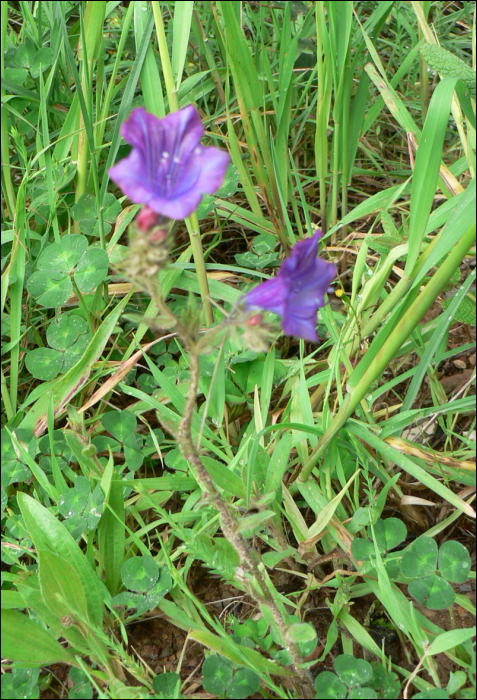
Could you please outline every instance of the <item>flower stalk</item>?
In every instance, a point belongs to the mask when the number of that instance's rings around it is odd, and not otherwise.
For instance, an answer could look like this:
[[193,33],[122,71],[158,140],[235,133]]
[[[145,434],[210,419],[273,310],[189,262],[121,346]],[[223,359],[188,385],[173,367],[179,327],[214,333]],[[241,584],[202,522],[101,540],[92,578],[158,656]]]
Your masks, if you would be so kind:
[[[209,290],[203,249],[200,236],[200,230],[198,218],[195,211],[185,220],[189,236],[194,262],[196,269],[201,297],[204,309],[205,317],[207,325],[212,325],[214,321],[212,308],[209,297]],[[179,110],[179,105],[177,91],[174,83],[174,79],[166,37],[161,8],[159,2],[153,0],[152,4],[159,50],[168,100],[170,112],[175,112]]]
[[240,565],[236,571],[237,578],[242,584],[247,592],[260,606],[264,606],[268,609],[281,636],[292,661],[293,668],[300,682],[300,689],[306,699],[314,697],[313,683],[311,675],[307,669],[301,668],[302,659],[294,642],[290,637],[287,624],[274,599],[278,594],[269,590],[264,569],[242,535],[237,529],[236,521],[227,503],[223,500],[210,475],[204,467],[192,436],[192,420],[195,407],[199,381],[199,359],[201,340],[197,340],[185,325],[168,307],[155,283],[152,279],[147,287],[154,303],[161,313],[175,323],[175,328],[178,336],[183,343],[188,354],[190,366],[190,381],[182,420],[181,420],[175,437],[182,456],[191,466],[195,473],[195,477],[203,490],[207,495],[208,501],[215,507],[219,514],[223,533],[238,554]]

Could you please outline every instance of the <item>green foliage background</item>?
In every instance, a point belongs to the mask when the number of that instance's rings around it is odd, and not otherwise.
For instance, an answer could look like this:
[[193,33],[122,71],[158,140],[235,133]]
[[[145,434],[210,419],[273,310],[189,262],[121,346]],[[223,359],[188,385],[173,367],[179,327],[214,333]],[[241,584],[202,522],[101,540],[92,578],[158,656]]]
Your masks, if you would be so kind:
[[[457,586],[476,576],[453,528],[476,517],[469,497],[475,474],[475,407],[471,376],[453,395],[445,392],[438,369],[471,355],[475,310],[475,20],[473,3],[421,2],[136,2],[5,2],[1,4],[2,312],[2,644],[13,673],[2,674],[2,692],[9,697],[36,697],[54,678],[40,669],[59,661],[70,665],[71,697],[183,697],[190,687],[179,662],[173,672],[155,674],[127,650],[129,623],[154,610],[204,648],[203,683],[205,691],[230,698],[251,696],[259,688],[268,697],[300,697],[279,632],[265,610],[251,619],[217,618],[191,588],[191,569],[198,564],[242,591],[236,552],[221,535],[218,518],[172,438],[183,413],[190,367],[182,345],[164,329],[153,302],[115,272],[127,251],[127,229],[138,210],[108,180],[107,169],[128,152],[118,129],[133,108],[142,105],[159,117],[191,103],[199,108],[209,143],[229,150],[232,162],[222,189],[204,200],[196,215],[177,225],[171,265],[158,276],[163,294],[177,314],[196,297],[205,329],[230,313],[247,288],[273,275],[292,245],[319,226],[324,232],[321,256],[339,263],[338,293],[319,315],[320,346],[281,338],[267,353],[247,349],[233,336],[201,358],[200,394],[192,428],[208,472],[236,514],[237,528],[262,551],[263,565],[304,661],[312,670],[340,642],[334,673],[317,675],[318,697],[396,697],[402,685],[412,681],[418,697],[471,697],[475,690],[473,631],[456,627],[453,605],[476,611]],[[410,653],[407,664],[395,665],[353,613],[353,604],[371,594]],[[316,629],[306,617],[308,595],[325,587],[332,617],[319,657],[309,660],[319,645]],[[446,631],[423,616],[415,601],[430,609],[450,609],[451,629]],[[275,591],[277,567],[296,577],[285,595]],[[444,682],[435,655],[446,654],[455,669]],[[454,323],[466,324],[466,334],[447,342]],[[334,551],[334,566],[318,563]],[[404,539],[411,529],[420,537],[413,542]],[[409,557],[420,564],[410,576]],[[426,675],[410,674],[419,662]],[[436,424],[442,441],[432,441]]]

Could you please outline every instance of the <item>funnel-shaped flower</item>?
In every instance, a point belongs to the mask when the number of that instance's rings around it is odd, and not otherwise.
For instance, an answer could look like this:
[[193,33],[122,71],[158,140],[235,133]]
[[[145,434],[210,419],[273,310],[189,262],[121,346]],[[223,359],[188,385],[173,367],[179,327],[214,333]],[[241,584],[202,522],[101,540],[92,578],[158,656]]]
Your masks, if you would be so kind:
[[212,194],[222,185],[229,160],[228,153],[213,147],[205,147],[199,144],[204,131],[199,115],[194,106],[190,105],[161,119],[141,108],[135,109],[121,127],[121,133],[124,139],[133,146],[130,154],[109,170],[109,176],[134,203],[143,204],[158,214],[174,219],[184,219],[197,209],[204,193]]
[[311,341],[318,342],[316,330],[317,310],[325,304],[324,296],[330,284],[336,275],[336,265],[316,257],[319,239],[322,234],[318,229],[312,237],[299,242],[293,248],[291,255],[283,263],[276,277],[261,284],[244,296],[245,308],[262,308],[282,316],[282,328],[285,334]]

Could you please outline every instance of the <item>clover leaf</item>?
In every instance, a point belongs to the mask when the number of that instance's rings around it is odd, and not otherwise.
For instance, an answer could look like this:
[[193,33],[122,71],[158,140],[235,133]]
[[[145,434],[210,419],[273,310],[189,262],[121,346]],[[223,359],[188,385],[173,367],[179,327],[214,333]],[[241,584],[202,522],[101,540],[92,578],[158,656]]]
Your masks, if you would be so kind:
[[202,666],[203,682],[203,686],[206,692],[215,695],[219,695],[223,694],[232,677],[233,672],[231,666],[226,659],[218,655],[214,654],[206,658]]
[[444,579],[434,574],[413,580],[408,586],[408,590],[411,596],[428,609],[435,610],[444,609],[450,607],[455,599],[455,592],[450,584]]
[[52,65],[55,59],[55,55],[52,49],[48,47],[41,47],[35,54],[34,58],[30,67],[30,73],[33,78],[38,78],[40,74],[45,71],[48,67]]
[[37,348],[28,352],[25,358],[25,364],[27,369],[33,377],[45,381],[50,381],[61,371],[62,363],[62,358],[60,353],[54,349],[46,348]]
[[32,274],[28,281],[27,287],[30,294],[37,298],[38,303],[48,308],[54,308],[64,305],[73,292],[72,276],[81,294],[93,291],[106,277],[109,262],[107,254],[104,250],[97,248],[88,248],[88,241],[83,235],[71,234],[63,237],[60,242],[49,245],[41,254],[37,262],[37,271]]
[[[24,481],[31,478],[31,470],[24,462],[6,429],[2,427],[1,434],[1,452],[2,456],[1,473],[1,486],[5,487],[15,483]],[[31,431],[19,428],[14,431],[18,440],[25,445],[30,456],[35,457],[35,440]]]
[[93,688],[85,672],[81,669],[70,667],[69,677],[73,684],[72,688],[68,691],[68,700],[86,700],[93,696]]
[[[78,222],[80,231],[85,234],[98,237],[100,235],[97,212],[96,199],[91,195],[86,194],[81,196],[77,203],[73,207],[71,211],[73,219]],[[111,224],[115,222],[122,210],[120,202],[116,199],[112,193],[106,193],[102,210],[103,226],[104,234],[107,235],[111,229]]]
[[28,36],[17,48],[13,57],[13,63],[18,69],[29,70],[30,74],[33,78],[39,78],[40,72],[44,72],[48,67],[52,65],[55,59],[55,55],[52,49],[48,47],[42,47],[37,50],[32,40]]
[[405,539],[407,532],[405,524],[400,519],[390,517],[386,519],[378,518],[374,526],[374,532],[378,546],[387,551],[391,550],[400,544]]
[[144,593],[152,588],[159,577],[159,568],[152,556],[148,555],[142,556],[135,556],[126,560],[122,566],[121,571],[121,575],[123,583],[127,588],[136,592],[140,592]]
[[466,548],[456,541],[446,541],[437,552],[437,543],[431,538],[423,536],[415,541],[403,555],[400,566],[401,574],[411,580],[408,586],[409,593],[420,603],[426,607],[434,610],[443,609],[451,606],[455,600],[456,594],[449,582],[462,583],[468,578],[471,562],[469,554]]
[[471,566],[471,559],[468,550],[460,543],[456,541],[447,541],[439,548],[439,570],[442,576],[448,581],[459,583],[465,582],[468,578]]
[[401,562],[400,567],[402,575],[410,579],[418,578],[434,574],[437,566],[437,544],[434,539],[426,536],[421,536],[412,543],[411,547],[404,552]]
[[177,698],[175,697],[183,698],[184,696],[180,694],[178,696],[177,692],[180,688],[181,682],[179,674],[171,671],[156,675],[153,679],[153,688],[156,694],[161,698]]
[[276,244],[276,238],[270,234],[261,234],[254,239],[251,245],[251,250],[244,253],[235,254],[236,263],[245,267],[255,269],[262,269],[268,266],[278,258],[278,254],[272,251]]
[[11,669],[11,673],[2,674],[1,693],[2,698],[10,697],[13,698],[38,698],[40,694],[38,683],[40,668],[24,668],[14,663]]
[[318,697],[323,698],[331,698],[342,699],[346,698],[347,688],[345,684],[333,673],[329,671],[325,671],[317,675],[315,682],[315,689]]
[[122,582],[129,590],[114,596],[112,600],[113,605],[125,605],[129,608],[137,608],[137,615],[141,615],[146,611],[155,608],[162,598],[168,593],[172,586],[172,578],[166,567],[159,567],[150,555],[132,557],[124,562],[121,571]]
[[81,317],[75,314],[63,314],[53,319],[46,332],[46,338],[50,348],[36,348],[28,352],[25,359],[27,369],[35,378],[47,381],[52,379],[59,373],[66,373],[82,356],[91,339],[91,335],[86,321]]
[[61,494],[58,500],[58,511],[64,518],[64,524],[73,537],[76,539],[82,534],[85,529],[94,530],[101,517],[104,505],[104,494],[99,483],[92,492],[89,480],[83,476],[77,476],[75,480],[74,487],[68,489]]
[[240,668],[233,676],[226,690],[227,698],[239,700],[242,698],[246,698],[258,691],[260,686],[260,678],[255,672],[250,669],[244,668]]
[[83,318],[76,315],[62,315],[55,318],[48,328],[46,335],[48,343],[52,348],[62,351],[69,349],[77,340],[80,334],[84,333],[87,327],[86,321]]
[[28,37],[18,46],[14,55],[14,63],[18,68],[22,68],[29,69],[32,64],[33,63],[36,51],[35,46],[32,40]]
[[337,656],[334,662],[334,668],[340,679],[344,683],[349,687],[353,687],[362,685],[366,683],[372,678],[373,670],[370,664],[366,661],[362,659],[357,659],[352,656],[353,655],[344,654]]
[[[315,684],[315,689],[319,698],[359,698],[368,699],[377,698],[378,696],[374,689],[370,685],[372,684],[377,685],[374,676],[374,670],[370,663],[362,659],[356,659],[351,655],[344,654],[337,656],[334,662],[334,667],[337,675],[329,671],[322,672],[316,677]],[[379,678],[378,684],[382,685],[382,680]]]
[[101,420],[103,427],[117,440],[121,443],[124,449],[124,454],[127,466],[133,471],[139,469],[143,462],[143,455],[138,443],[138,439],[135,432],[136,428],[136,417],[129,411],[126,410],[122,411],[114,411],[104,414]]
[[[374,526],[374,535],[380,552],[384,555],[385,552],[394,548],[400,544],[406,538],[406,527],[402,521],[396,518],[388,518],[386,519],[378,518]],[[357,538],[352,541],[352,554],[357,560],[367,561],[375,557],[375,547],[372,541],[361,538]],[[373,532],[370,525],[368,529],[369,536],[373,537]]]
[[55,308],[64,304],[72,294],[72,284],[66,272],[54,271],[49,272],[41,270],[34,273],[29,279],[27,285],[28,291],[33,297],[37,297],[38,303],[48,308]]

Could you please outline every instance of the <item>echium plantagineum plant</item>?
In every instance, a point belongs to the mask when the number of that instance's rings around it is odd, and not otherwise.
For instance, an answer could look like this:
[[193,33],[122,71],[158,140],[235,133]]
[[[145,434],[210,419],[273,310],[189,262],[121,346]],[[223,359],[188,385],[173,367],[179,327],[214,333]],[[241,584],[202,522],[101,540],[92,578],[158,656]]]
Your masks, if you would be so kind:
[[123,271],[136,285],[149,293],[169,328],[173,327],[186,348],[190,362],[190,383],[183,416],[175,436],[181,453],[195,471],[196,477],[211,502],[219,511],[223,533],[238,553],[240,564],[235,573],[238,584],[271,613],[291,658],[303,692],[310,698],[314,695],[312,680],[308,671],[300,667],[301,659],[286,622],[275,601],[279,594],[272,595],[257,553],[251,549],[238,530],[238,523],[203,465],[192,437],[191,426],[199,379],[199,354],[216,346],[219,335],[232,327],[242,328],[244,342],[254,349],[266,350],[273,336],[273,327],[266,324],[257,309],[268,310],[282,316],[282,329],[286,334],[316,342],[317,310],[325,304],[325,294],[336,273],[335,265],[317,257],[320,232],[296,244],[275,278],[257,286],[240,300],[238,308],[222,323],[199,336],[198,319],[184,321],[173,313],[163,299],[156,273],[166,265],[171,245],[172,221],[190,216],[198,207],[204,194],[212,194],[222,185],[229,160],[228,153],[214,147],[206,147],[200,144],[204,131],[199,115],[193,106],[188,106],[161,119],[141,108],[135,109],[121,127],[122,135],[133,147],[129,155],[109,170],[110,177],[134,203],[144,205],[131,227],[130,253],[123,265]]

